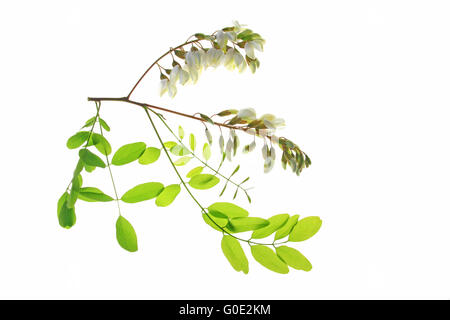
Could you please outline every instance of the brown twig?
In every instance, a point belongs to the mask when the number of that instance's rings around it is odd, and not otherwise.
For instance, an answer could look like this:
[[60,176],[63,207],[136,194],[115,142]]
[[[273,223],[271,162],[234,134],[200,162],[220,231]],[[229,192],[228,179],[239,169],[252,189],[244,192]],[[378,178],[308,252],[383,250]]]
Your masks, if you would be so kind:
[[[116,98],[108,97],[88,97],[88,101],[98,101],[96,102],[105,101],[116,101],[129,103],[137,105],[142,107],[159,110],[175,114],[181,116],[196,120],[203,122],[208,122],[205,119],[173,110],[145,103],[139,102],[132,100],[127,97]],[[225,123],[214,122],[214,125],[221,127],[225,127],[231,129],[240,130],[245,132],[249,129],[246,127],[242,127],[224,124]]]
[[151,69],[162,59],[167,55],[170,54],[177,49],[189,44],[194,43],[201,41],[202,40],[197,39],[195,40],[188,41],[176,47],[172,48],[171,48],[152,63],[142,75],[133,87],[129,93],[126,98],[129,99],[131,95],[142,80]]

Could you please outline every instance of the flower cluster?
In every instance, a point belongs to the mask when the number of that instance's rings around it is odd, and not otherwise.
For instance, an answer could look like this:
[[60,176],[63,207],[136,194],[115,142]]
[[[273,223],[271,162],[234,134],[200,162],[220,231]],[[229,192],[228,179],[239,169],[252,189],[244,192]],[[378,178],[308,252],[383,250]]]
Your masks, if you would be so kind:
[[[173,60],[172,69],[165,69],[160,67],[161,74],[160,91],[161,96],[167,92],[170,97],[174,97],[177,92],[177,84],[196,83],[202,71],[210,67],[215,68],[222,65],[229,70],[237,70],[242,73],[248,67],[254,73],[260,64],[259,60],[255,57],[255,50],[262,51],[265,41],[260,35],[250,30],[235,22],[233,27],[227,27],[217,31],[211,35],[207,35],[199,33],[195,34],[196,40],[187,42],[175,50],[171,50]],[[211,47],[204,47],[200,42],[205,41],[211,45]],[[191,44],[190,50],[186,51],[183,47]],[[176,58],[185,61],[183,66],[178,62]],[[242,54],[240,49],[244,49]]]

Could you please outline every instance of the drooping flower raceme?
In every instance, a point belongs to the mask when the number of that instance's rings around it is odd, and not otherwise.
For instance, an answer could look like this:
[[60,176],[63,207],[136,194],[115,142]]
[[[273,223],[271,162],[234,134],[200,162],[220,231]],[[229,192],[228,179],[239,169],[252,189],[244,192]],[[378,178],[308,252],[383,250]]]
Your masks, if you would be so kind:
[[[176,87],[178,83],[183,85],[189,82],[196,84],[202,71],[211,67],[216,68],[221,65],[230,70],[236,69],[241,73],[248,67],[254,73],[259,66],[259,61],[255,55],[255,50],[262,51],[265,41],[260,35],[250,30],[236,22],[233,27],[224,28],[208,36],[203,34],[195,34],[196,40],[190,42],[191,46],[190,50],[186,51],[183,46],[178,50],[174,50],[176,57],[185,61],[183,66],[173,57],[172,69],[166,69],[160,68],[161,73],[160,96],[167,92],[170,97],[174,97],[178,91]],[[206,47],[209,41],[210,47]],[[243,48],[243,54],[239,51]],[[202,41],[205,45],[199,43]]]

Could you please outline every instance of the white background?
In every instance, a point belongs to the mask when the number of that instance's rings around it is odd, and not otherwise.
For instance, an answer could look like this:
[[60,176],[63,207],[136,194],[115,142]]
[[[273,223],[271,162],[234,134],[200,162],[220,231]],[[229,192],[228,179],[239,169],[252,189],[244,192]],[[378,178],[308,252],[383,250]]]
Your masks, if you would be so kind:
[[[276,299],[450,298],[449,218],[450,157],[449,144],[450,26],[448,1],[226,1],[3,1],[0,6],[1,49],[0,54],[1,117],[0,298]],[[157,208],[152,201],[123,206],[123,214],[135,227],[139,241],[139,252],[132,254],[121,249],[115,241],[115,221],[118,215],[115,203],[77,203],[77,223],[70,231],[59,227],[56,216],[56,202],[68,183],[78,156],[64,144],[96,110],[87,100],[88,96],[125,96],[145,68],[163,52],[197,32],[210,33],[231,23],[234,18],[248,25],[266,39],[265,53],[260,54],[261,67],[255,74],[230,72],[222,68],[205,72],[196,86],[181,87],[175,99],[159,98],[157,91],[158,73],[153,71],[136,92],[134,99],[190,113],[199,112],[211,114],[228,107],[239,108],[254,107],[259,114],[272,112],[288,121],[282,134],[292,139],[311,156],[313,165],[299,177],[281,169],[279,162],[269,175],[263,175],[260,151],[239,157],[224,168],[228,174],[238,162],[242,167],[237,179],[251,175],[253,205],[249,206],[241,194],[236,203],[248,209],[252,216],[266,217],[279,213],[321,216],[323,229],[313,239],[293,245],[304,253],[314,265],[311,273],[293,270],[285,276],[264,269],[249,256],[250,274],[235,273],[220,250],[220,234],[205,225],[196,206],[184,191],[169,208]],[[108,137],[114,147],[140,140],[157,147],[157,141],[142,110],[129,104],[104,103],[102,116],[113,128]],[[139,182],[160,181],[167,185],[178,181],[163,156],[158,163],[144,167],[137,164],[113,168],[120,195]],[[85,176],[84,186],[97,186],[107,193],[113,193],[106,169]],[[172,127],[182,124],[187,132],[202,132],[200,123],[166,115]],[[198,194],[205,206],[218,200],[219,187]],[[229,190],[224,199],[230,201],[234,190]]]

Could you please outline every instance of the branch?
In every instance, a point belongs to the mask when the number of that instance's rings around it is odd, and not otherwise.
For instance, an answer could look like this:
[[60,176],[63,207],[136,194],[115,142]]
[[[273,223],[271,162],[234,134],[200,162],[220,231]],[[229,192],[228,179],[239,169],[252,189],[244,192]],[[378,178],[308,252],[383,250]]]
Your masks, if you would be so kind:
[[186,45],[187,45],[201,41],[202,40],[197,39],[195,40],[188,41],[176,47],[172,48],[162,55],[149,66],[149,67],[142,75],[133,87],[129,93],[126,98],[129,99],[131,95],[142,80],[151,69],[162,59],[169,54],[170,54],[177,49],[178,49]]
[[[106,97],[88,97],[88,101],[115,101],[124,102],[137,105],[146,108],[150,109],[154,109],[175,114],[181,116],[196,120],[203,122],[208,122],[205,119],[184,113],[169,109],[157,106],[131,100],[127,97],[116,98]],[[225,123],[214,122],[214,125],[231,129],[238,130],[253,134],[253,130],[249,130],[248,128],[243,127],[224,124]]]

